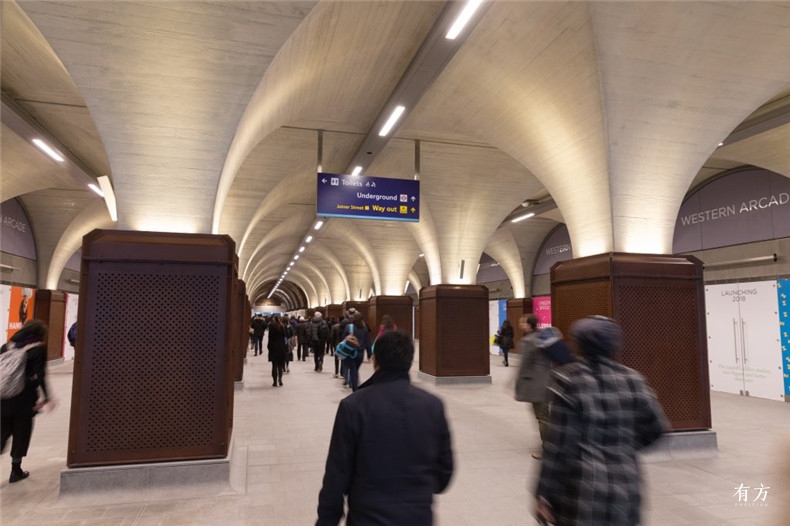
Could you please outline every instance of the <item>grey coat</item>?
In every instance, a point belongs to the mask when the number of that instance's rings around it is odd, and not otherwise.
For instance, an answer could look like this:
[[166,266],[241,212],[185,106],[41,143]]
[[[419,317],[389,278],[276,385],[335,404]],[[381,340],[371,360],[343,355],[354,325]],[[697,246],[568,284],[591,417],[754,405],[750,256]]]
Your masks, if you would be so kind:
[[515,390],[516,400],[524,402],[549,402],[550,394],[547,388],[550,379],[551,363],[547,355],[538,345],[539,331],[532,331],[521,338],[519,343],[521,356],[521,363],[516,381]]

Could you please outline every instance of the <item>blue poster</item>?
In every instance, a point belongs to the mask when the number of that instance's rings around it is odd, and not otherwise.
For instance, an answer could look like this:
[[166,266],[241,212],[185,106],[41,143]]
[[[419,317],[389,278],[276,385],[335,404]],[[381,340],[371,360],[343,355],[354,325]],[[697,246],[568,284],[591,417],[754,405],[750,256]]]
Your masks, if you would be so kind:
[[323,173],[318,172],[317,177],[317,216],[419,222],[419,204],[420,190],[419,181],[411,180]]
[[501,327],[504,322],[507,318],[507,299],[500,299],[498,304],[499,316],[499,327]]
[[790,295],[790,279],[784,279],[782,280],[777,280],[778,307],[782,356],[784,387],[785,396],[790,396],[790,308],[788,298]]

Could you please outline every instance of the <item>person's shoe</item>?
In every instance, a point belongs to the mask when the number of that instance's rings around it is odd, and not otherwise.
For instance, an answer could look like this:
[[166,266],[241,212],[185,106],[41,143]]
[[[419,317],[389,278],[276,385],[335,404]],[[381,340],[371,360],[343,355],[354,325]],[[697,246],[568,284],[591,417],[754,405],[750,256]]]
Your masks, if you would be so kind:
[[272,386],[277,387],[277,383],[275,380],[272,385]]
[[279,386],[283,386],[283,383],[281,379],[279,382]]
[[531,456],[535,459],[537,460],[541,460],[542,458],[542,453],[540,452],[533,452]]
[[335,378],[339,378],[339,374],[335,374],[334,377]]
[[30,473],[26,471],[21,470],[21,468],[17,470],[12,469],[9,480],[9,483],[15,483],[25,479],[29,477]]

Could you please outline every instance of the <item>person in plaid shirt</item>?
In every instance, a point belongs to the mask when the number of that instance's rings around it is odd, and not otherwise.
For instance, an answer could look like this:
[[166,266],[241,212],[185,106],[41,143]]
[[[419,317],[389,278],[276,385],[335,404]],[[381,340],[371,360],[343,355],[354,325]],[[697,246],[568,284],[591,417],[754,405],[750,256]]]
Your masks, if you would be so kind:
[[536,515],[541,524],[600,526],[634,526],[640,523],[641,480],[636,453],[662,436],[670,428],[654,393],[641,374],[615,361],[612,357],[622,343],[622,330],[615,321],[602,316],[593,316],[575,321],[570,328],[570,337],[576,342],[580,355],[579,360],[554,370],[550,388],[552,398],[548,432],[536,492]]

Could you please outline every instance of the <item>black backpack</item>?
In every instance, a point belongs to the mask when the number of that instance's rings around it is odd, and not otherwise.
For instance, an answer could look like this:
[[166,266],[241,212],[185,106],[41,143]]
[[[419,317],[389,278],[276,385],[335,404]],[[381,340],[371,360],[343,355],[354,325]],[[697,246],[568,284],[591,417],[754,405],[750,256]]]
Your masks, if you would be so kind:
[[319,340],[326,341],[329,337],[330,330],[327,322],[322,319],[318,326],[318,336]]

